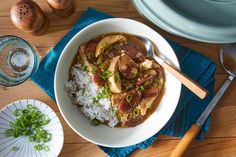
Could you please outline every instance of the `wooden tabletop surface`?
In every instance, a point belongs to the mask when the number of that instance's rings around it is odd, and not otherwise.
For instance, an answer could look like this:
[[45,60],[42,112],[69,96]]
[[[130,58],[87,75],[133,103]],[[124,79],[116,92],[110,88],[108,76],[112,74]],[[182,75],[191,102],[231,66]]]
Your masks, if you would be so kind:
[[[123,17],[138,20],[148,25],[153,28],[164,37],[172,40],[180,44],[197,51],[209,57],[218,65],[215,77],[216,81],[215,86],[216,91],[222,83],[223,83],[227,76],[221,67],[219,61],[218,53],[220,45],[197,42],[172,35],[156,27],[139,15],[132,5],[130,1],[126,0],[78,0],[76,12],[72,16],[65,18],[57,17],[48,6],[45,0],[37,0],[37,2],[42,9],[48,14],[50,20],[50,24],[47,34],[40,36],[36,36],[20,31],[11,23],[9,15],[11,6],[18,0],[0,0],[0,36],[11,34],[19,36],[30,42],[30,43],[36,47],[42,59],[47,53],[68,31],[71,27],[80,17],[88,7],[92,7],[116,17]],[[236,82],[233,82],[213,112],[210,126],[210,130],[206,135],[204,140],[194,142],[187,151],[185,155],[187,157],[232,157],[236,156],[236,99],[235,95],[236,91]],[[31,81],[26,81],[26,82],[16,87],[6,88],[0,87],[0,108],[16,100],[30,98],[39,100],[44,102],[52,107],[59,117],[63,126],[65,134],[64,146],[60,155],[62,157],[74,157],[83,156],[90,157],[94,156],[99,157],[103,157],[107,155],[95,145],[87,141],[72,131],[63,119],[59,111],[55,102]],[[177,138],[166,136],[161,136],[157,141],[146,150],[137,150],[130,155],[134,157],[152,156],[167,157],[175,147],[179,141]]]

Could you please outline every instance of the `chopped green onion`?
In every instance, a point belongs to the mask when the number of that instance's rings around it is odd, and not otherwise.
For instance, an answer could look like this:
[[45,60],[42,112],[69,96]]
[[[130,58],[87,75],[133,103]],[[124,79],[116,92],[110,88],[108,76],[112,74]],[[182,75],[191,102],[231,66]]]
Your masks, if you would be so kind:
[[47,145],[46,145],[43,147],[45,151],[49,151],[50,149],[51,148]]
[[110,97],[111,91],[110,93],[109,87],[105,85],[105,86],[104,90],[100,93],[94,98],[94,102],[97,102],[101,99],[105,98]]
[[40,151],[44,148],[43,147],[41,144],[36,144],[38,145],[34,145],[34,149],[38,151]]
[[30,110],[26,109],[24,109],[22,110],[23,114],[26,114],[30,112]]
[[98,121],[95,117],[92,121],[91,119],[91,125],[96,126],[100,124],[99,119]]
[[49,133],[46,135],[46,138],[49,142],[52,138],[52,135],[53,134]]
[[117,112],[117,110],[113,108],[112,109],[112,116],[115,116]]
[[111,75],[112,74],[108,71],[104,71],[100,77],[104,80],[107,80]]
[[20,137],[21,136],[27,136],[29,142],[34,142],[39,144],[34,145],[35,150],[39,151],[44,149],[44,147],[43,143],[46,143],[52,139],[52,134],[43,129],[43,126],[49,124],[50,120],[47,115],[44,114],[31,104],[28,104],[26,108],[24,109],[16,109],[13,113],[16,118],[14,122],[10,122],[10,129],[8,129],[4,132],[4,136],[8,137],[12,136],[16,138]]
[[41,121],[41,125],[45,125],[49,123],[50,121],[48,117],[46,115],[42,114],[41,116],[40,114]]
[[34,141],[34,137],[32,136],[28,136],[28,140],[29,142],[33,142]]
[[27,107],[29,109],[33,109],[33,106],[30,104],[28,104]]
[[84,95],[85,91],[85,88],[82,88],[80,89],[83,95]]
[[138,90],[142,92],[145,90],[144,85],[142,85],[138,87]]
[[126,97],[126,101],[129,103],[130,103],[132,99],[132,95],[130,94],[129,93]]
[[138,116],[140,114],[140,110],[136,108],[135,108],[132,113],[134,117]]
[[102,71],[106,70],[108,67],[110,63],[110,61],[108,60],[104,61],[99,67]]
[[22,110],[21,109],[17,109],[13,112],[14,116],[20,116],[22,114]]
[[87,66],[83,66],[83,71],[87,71]]
[[7,137],[13,136],[13,130],[11,129],[9,129],[4,132],[4,136]]
[[114,76],[115,77],[115,81],[120,81],[120,76],[118,72],[116,72]]
[[96,62],[98,65],[101,65],[103,61],[103,57],[101,55]]

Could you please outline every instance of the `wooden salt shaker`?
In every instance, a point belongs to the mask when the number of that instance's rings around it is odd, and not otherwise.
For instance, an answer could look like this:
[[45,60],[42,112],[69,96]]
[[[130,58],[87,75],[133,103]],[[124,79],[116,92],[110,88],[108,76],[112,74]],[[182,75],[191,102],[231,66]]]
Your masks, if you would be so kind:
[[12,21],[15,26],[24,31],[27,32],[31,33],[35,35],[40,35],[46,32],[49,22],[47,17],[41,9],[36,3],[31,0],[21,0],[12,6],[10,16]]
[[66,17],[69,16],[73,14],[76,8],[76,1],[74,0],[47,0],[47,1],[49,5],[53,10],[55,14],[62,17]]

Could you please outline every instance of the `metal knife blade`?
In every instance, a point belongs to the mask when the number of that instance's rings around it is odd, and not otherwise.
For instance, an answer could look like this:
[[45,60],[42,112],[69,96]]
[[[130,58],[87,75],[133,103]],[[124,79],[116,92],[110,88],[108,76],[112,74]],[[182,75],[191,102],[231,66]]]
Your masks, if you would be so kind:
[[227,88],[230,84],[231,82],[234,78],[233,76],[229,75],[227,79],[224,83],[220,88],[216,94],[210,102],[206,108],[198,119],[196,123],[197,126],[201,127],[214,108],[221,97],[224,93]]

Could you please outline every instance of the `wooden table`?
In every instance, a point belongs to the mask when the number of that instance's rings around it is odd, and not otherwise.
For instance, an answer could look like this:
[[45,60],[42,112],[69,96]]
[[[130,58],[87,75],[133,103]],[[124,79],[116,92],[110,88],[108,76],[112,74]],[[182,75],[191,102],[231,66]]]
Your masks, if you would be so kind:
[[[203,43],[177,37],[157,28],[139,15],[129,1],[125,0],[78,0],[76,12],[71,17],[65,18],[60,18],[55,15],[46,3],[46,0],[37,0],[37,2],[44,11],[48,14],[50,21],[50,26],[47,34],[40,36],[34,36],[19,30],[11,23],[9,15],[10,9],[13,4],[17,0],[0,0],[0,36],[10,34],[16,35],[21,37],[28,41],[38,49],[41,58],[43,58],[47,53],[67,32],[70,28],[89,6],[117,17],[122,17],[134,19],[142,22],[150,26],[166,38],[173,40],[180,44],[202,53],[203,54],[209,57],[218,65],[215,77],[216,79],[215,89],[218,89],[219,87],[224,81],[227,75],[220,66],[218,55],[220,45]],[[235,95],[236,89],[236,82],[233,82],[222,99],[214,110],[212,117],[209,134],[207,133],[204,140],[195,142],[192,144],[186,153],[185,157],[231,157],[236,156],[236,99]],[[55,102],[30,80],[18,86],[9,88],[0,88],[0,109],[11,102],[21,99],[31,98],[40,100],[51,106],[56,112],[60,119],[64,128],[65,136],[65,141],[64,146],[60,155],[62,157],[92,156],[101,157],[106,156],[97,146],[85,140],[71,130],[63,119],[59,111]],[[146,150],[136,150],[131,156],[150,156],[167,157],[179,141],[177,138],[166,136],[161,136],[155,143]]]

